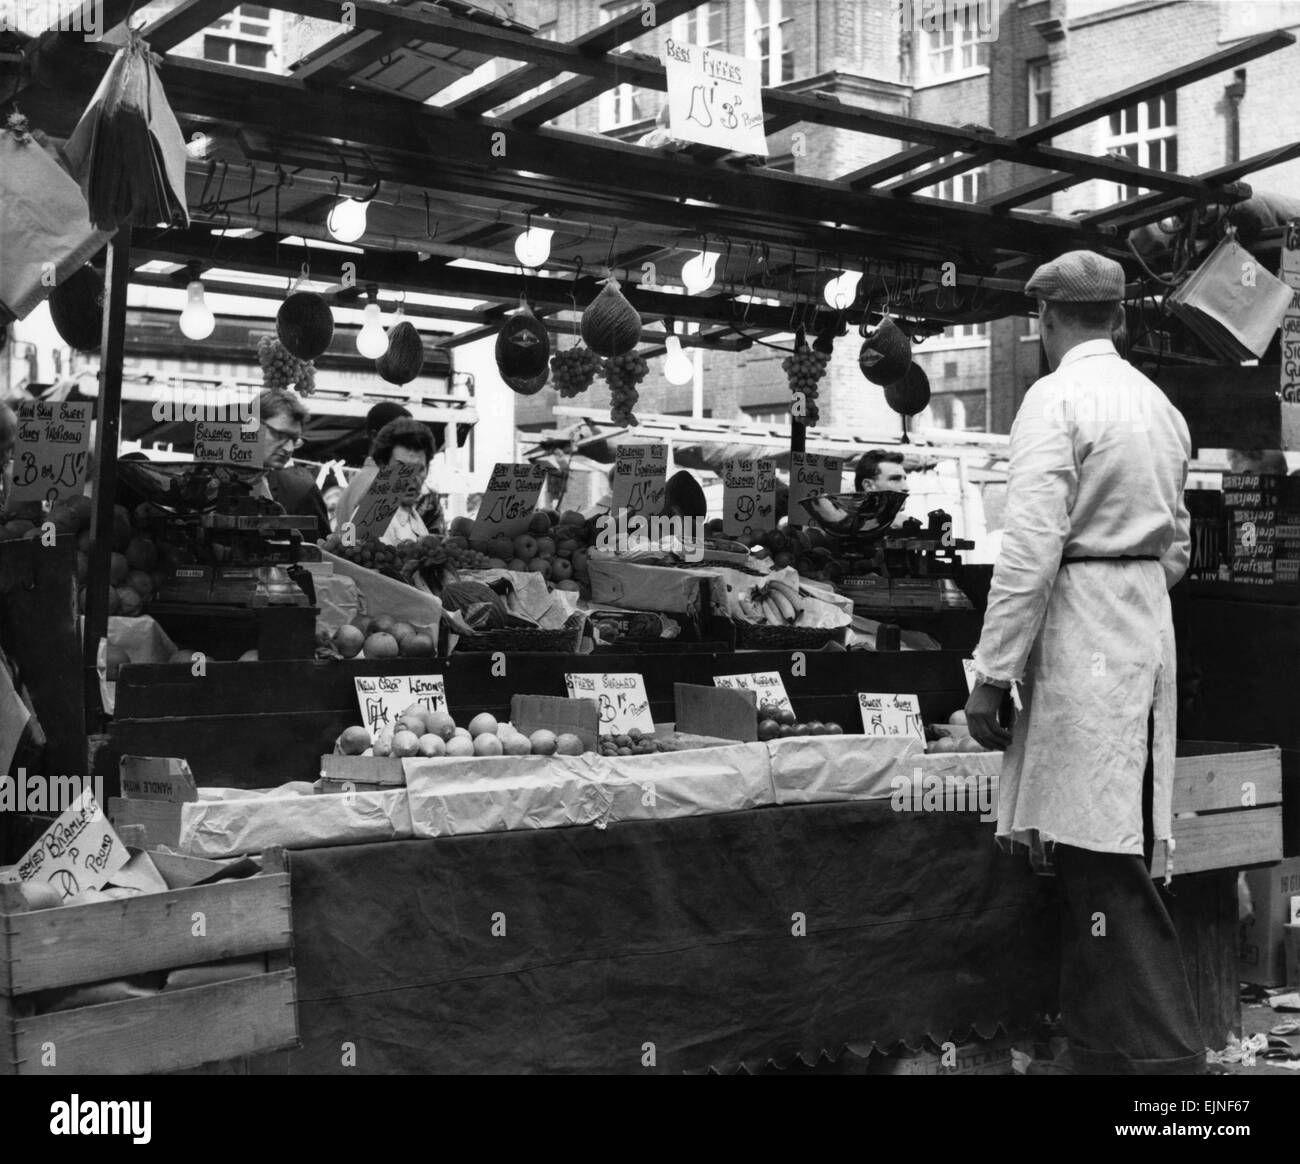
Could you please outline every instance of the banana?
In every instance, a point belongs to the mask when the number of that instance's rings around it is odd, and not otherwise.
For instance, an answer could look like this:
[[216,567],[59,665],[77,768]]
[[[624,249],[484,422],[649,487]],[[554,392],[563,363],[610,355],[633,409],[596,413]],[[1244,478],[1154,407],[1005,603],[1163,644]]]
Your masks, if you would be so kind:
[[781,610],[774,596],[769,596],[764,598],[763,603],[763,608],[766,620],[769,624],[777,626],[784,625],[784,618]]
[[793,624],[797,619],[798,615],[795,607],[785,593],[772,586],[769,590],[770,599],[777,607],[781,617],[781,622],[785,624]]
[[765,613],[760,604],[754,601],[749,597],[741,597],[739,603],[743,616],[748,620],[754,623],[760,623],[765,621]]
[[774,578],[767,583],[769,591],[782,595],[791,605],[797,614],[802,611],[802,603],[799,589],[789,583]]

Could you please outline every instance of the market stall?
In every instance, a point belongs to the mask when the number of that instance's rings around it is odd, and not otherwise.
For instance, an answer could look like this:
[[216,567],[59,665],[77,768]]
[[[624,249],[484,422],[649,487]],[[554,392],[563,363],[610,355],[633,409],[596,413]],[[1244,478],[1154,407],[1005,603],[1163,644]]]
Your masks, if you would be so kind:
[[[170,154],[168,214],[110,216],[94,197],[82,246],[59,273],[65,282],[107,241],[91,500],[70,497],[7,528],[31,558],[47,518],[66,574],[42,596],[61,606],[58,668],[82,679],[80,718],[14,626],[35,713],[49,738],[77,742],[120,827],[145,826],[134,852],[215,862],[214,879],[266,849],[288,848],[299,1047],[261,1070],[333,1071],[342,1032],[367,1031],[356,1051],[363,1071],[732,1069],[1024,1029],[1053,1008],[1054,942],[1049,890],[992,847],[987,807],[998,765],[960,726],[971,625],[952,638],[907,629],[906,614],[960,606],[976,622],[983,595],[941,510],[896,529],[900,494],[842,495],[817,443],[816,394],[829,344],[860,341],[863,378],[905,417],[925,407],[910,344],[946,326],[1024,311],[1023,278],[1042,259],[1077,246],[1131,259],[1108,224],[1021,211],[1043,184],[1002,195],[996,209],[893,194],[874,185],[946,154],[1012,159],[1047,171],[1054,184],[1116,176],[1158,192],[1126,225],[1249,196],[1239,178],[1284,150],[1194,178],[1040,146],[1051,134],[1291,42],[1283,33],[1259,37],[1007,139],[778,90],[762,91],[769,124],[828,123],[913,144],[902,156],[833,181],[805,178],[696,147],[666,151],[538,127],[552,112],[629,79],[663,91],[663,67],[611,51],[640,31],[633,12],[579,44],[556,44],[482,15],[357,2],[355,32],[380,35],[295,78],[168,56],[159,74],[179,140],[201,132],[204,150]],[[725,468],[721,517],[687,497],[673,510],[666,465],[632,441],[614,457],[631,485],[612,507],[645,528],[537,508],[545,466],[498,465],[477,517],[439,537],[382,541],[410,473],[397,466],[376,476],[351,532],[318,541],[294,515],[254,500],[235,431],[208,463],[118,462],[127,286],[156,276],[167,264],[201,302],[202,276],[285,301],[261,353],[268,386],[309,387],[335,313],[364,307],[367,325],[408,292],[482,302],[470,307],[407,303],[409,317],[459,318],[498,338],[497,368],[515,392],[533,392],[550,377],[571,397],[603,374],[615,397],[611,426],[635,430],[636,382],[681,321],[702,325],[690,340],[724,353],[765,337],[790,336],[791,458],[827,478],[777,515],[774,466],[738,453]],[[1248,807],[1223,798],[1201,748],[1182,768],[1177,905],[1207,1043],[1219,1047],[1235,1024],[1231,952],[1233,871],[1278,856],[1283,809],[1275,748],[1239,757],[1262,790]],[[512,73],[452,111],[351,82],[397,40],[482,52],[581,77],[502,119],[481,115],[531,88]],[[50,33],[0,63],[32,128],[72,139],[110,61],[143,67],[140,46],[89,45]],[[360,281],[335,281],[321,211],[363,201]],[[715,293],[635,282],[642,260],[681,272],[702,238],[717,242]],[[409,383],[422,357],[408,320],[373,337],[376,376]],[[946,812],[895,799],[925,775],[930,793],[972,788],[985,800]],[[15,815],[4,858],[18,863],[52,814]],[[147,32],[157,52],[178,44],[193,15],[172,15]],[[327,20],[339,14],[327,0],[278,0],[277,8]],[[534,229],[566,237],[563,259],[530,248]],[[44,1014],[11,1003],[0,1014],[22,1034]],[[267,1050],[252,1040],[220,1044],[222,1060]],[[268,943],[262,975],[288,975]],[[860,274],[832,300],[825,283]],[[661,21],[695,5],[665,0]]]

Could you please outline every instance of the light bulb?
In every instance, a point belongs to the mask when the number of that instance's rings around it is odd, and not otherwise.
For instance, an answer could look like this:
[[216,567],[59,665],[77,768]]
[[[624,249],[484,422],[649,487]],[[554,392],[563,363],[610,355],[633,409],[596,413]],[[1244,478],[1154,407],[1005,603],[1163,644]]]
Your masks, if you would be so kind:
[[327,227],[333,238],[340,242],[347,243],[355,242],[364,235],[367,225],[367,211],[368,203],[348,198],[341,198],[330,211],[327,220]]
[[362,356],[373,359],[378,359],[386,353],[388,345],[388,339],[382,324],[382,311],[378,302],[371,302],[363,309],[363,323],[357,337],[357,350]]
[[684,352],[680,339],[675,335],[671,335],[667,338],[663,371],[664,377],[673,385],[684,385],[690,383],[694,376],[694,361]]
[[709,288],[714,283],[718,255],[704,250],[684,264],[681,275],[682,281],[687,291],[692,294],[698,294]]
[[204,284],[197,279],[190,282],[187,287],[188,302],[179,319],[179,327],[183,334],[191,340],[203,340],[211,335],[215,327],[215,316],[204,300]]
[[525,268],[539,268],[546,262],[550,255],[553,230],[534,227],[530,227],[517,237],[514,248],[517,259]]
[[824,289],[824,299],[829,307],[842,311],[851,307],[856,298],[858,286],[862,277],[860,272],[845,271],[827,283]]

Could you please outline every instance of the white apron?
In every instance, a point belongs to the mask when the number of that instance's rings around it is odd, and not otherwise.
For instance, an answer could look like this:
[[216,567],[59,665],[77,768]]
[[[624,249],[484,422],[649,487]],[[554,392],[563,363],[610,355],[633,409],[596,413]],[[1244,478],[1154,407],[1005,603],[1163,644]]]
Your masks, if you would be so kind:
[[1176,726],[1176,654],[1165,573],[1159,562],[1076,562],[1062,567],[1055,579],[1041,631],[1032,648],[1020,690],[1023,707],[1005,755],[999,788],[998,837],[1029,845],[1034,866],[1045,873],[1050,867],[1042,842],[1057,842],[1095,851],[1143,855],[1142,787],[1147,755],[1147,717],[1154,712],[1153,761],[1153,831],[1172,855],[1172,796]]

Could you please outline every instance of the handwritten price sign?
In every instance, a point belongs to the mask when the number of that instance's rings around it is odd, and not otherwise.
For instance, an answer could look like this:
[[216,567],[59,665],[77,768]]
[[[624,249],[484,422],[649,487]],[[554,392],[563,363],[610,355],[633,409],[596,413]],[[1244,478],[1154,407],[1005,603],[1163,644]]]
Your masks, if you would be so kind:
[[81,494],[89,467],[91,404],[85,403],[30,401],[19,405],[11,497],[13,503],[54,502]]
[[354,514],[352,522],[357,540],[362,541],[369,537],[379,538],[383,536],[400,504],[401,498],[413,489],[418,489],[426,472],[420,465],[393,461],[381,468]]
[[765,704],[772,704],[783,710],[793,711],[792,705],[784,687],[783,681],[779,672],[758,673],[715,676],[713,682],[716,687],[751,691],[755,692],[759,709]]
[[668,91],[670,132],[675,139],[700,143],[750,155],[767,156],[768,148],[764,131],[760,77],[762,61],[724,53],[702,46],[685,44],[669,37],[663,51]]
[[117,870],[127,863],[130,854],[107,821],[91,790],[86,789],[73,805],[62,813],[16,866],[21,881],[46,882],[54,886],[65,900],[83,889],[100,889]]
[[599,733],[603,735],[616,735],[625,734],[634,728],[648,734],[655,730],[643,678],[640,674],[585,674],[567,673],[564,677],[569,698],[596,700],[599,708]]
[[1281,325],[1281,409],[1282,445],[1285,450],[1300,450],[1300,219],[1291,219],[1286,226],[1281,264],[1281,278],[1293,290],[1292,299]]
[[858,693],[858,697],[864,733],[869,736],[884,736],[891,737],[913,735],[924,744],[924,730],[917,695],[908,694]]
[[488,539],[500,533],[513,537],[525,532],[536,507],[538,497],[547,475],[546,466],[539,464],[496,463],[474,524],[472,536],[476,539]]
[[403,711],[416,702],[429,711],[447,711],[447,703],[443,676],[438,674],[403,676],[360,676],[353,678],[363,725],[374,735],[380,728],[392,726]]
[[243,467],[262,468],[263,461],[259,421],[253,420],[249,424],[196,422],[194,442],[194,458],[195,462],[223,464]]
[[661,443],[633,443],[618,446],[612,491],[611,512],[616,514],[621,508],[630,516],[640,514],[651,516],[662,514],[666,487],[668,445]]
[[792,453],[788,513],[791,524],[800,525],[806,523],[807,515],[801,503],[814,497],[829,493],[840,493],[842,481],[843,459],[838,457],[800,453]]
[[724,533],[728,536],[741,538],[756,537],[775,528],[776,471],[774,461],[769,459],[732,458],[724,461],[724,494],[723,511]]

